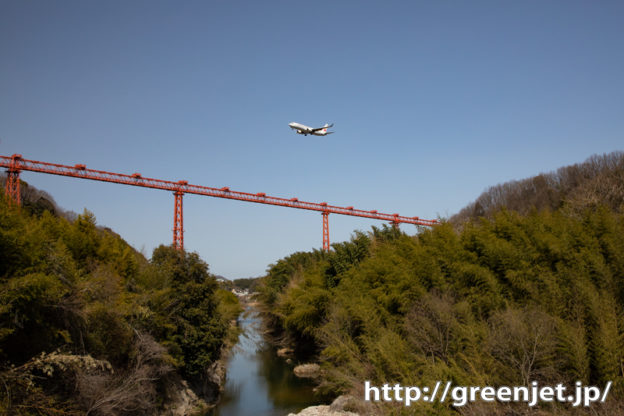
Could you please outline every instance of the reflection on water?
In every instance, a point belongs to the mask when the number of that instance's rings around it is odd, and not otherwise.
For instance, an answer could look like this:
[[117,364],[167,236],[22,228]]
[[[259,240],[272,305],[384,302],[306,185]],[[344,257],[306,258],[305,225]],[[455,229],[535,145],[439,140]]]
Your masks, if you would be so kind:
[[275,348],[264,341],[260,333],[260,319],[254,309],[248,309],[244,314],[240,322],[243,331],[228,363],[225,390],[216,409],[212,410],[209,416],[279,416],[286,415],[290,412],[296,412],[305,407],[316,404],[312,390],[313,386],[309,381],[295,377],[292,371],[292,366],[288,365],[283,358],[277,356]]

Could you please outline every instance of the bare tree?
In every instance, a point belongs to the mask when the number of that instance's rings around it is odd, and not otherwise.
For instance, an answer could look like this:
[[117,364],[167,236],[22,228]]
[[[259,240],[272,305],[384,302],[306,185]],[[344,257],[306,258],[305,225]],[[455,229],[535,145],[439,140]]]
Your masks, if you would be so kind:
[[500,374],[508,374],[508,379],[503,381],[510,383],[521,383],[528,386],[532,381],[548,381],[556,379],[557,375],[555,354],[557,345],[557,340],[555,331],[556,325],[554,318],[537,309],[515,309],[511,308],[494,314],[490,320],[490,327],[488,347],[490,353],[506,371],[501,371]]

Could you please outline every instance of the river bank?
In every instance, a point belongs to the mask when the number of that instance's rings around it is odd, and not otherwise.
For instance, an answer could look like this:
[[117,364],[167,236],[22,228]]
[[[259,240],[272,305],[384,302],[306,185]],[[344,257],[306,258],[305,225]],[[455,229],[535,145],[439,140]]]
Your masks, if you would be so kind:
[[314,395],[314,383],[309,380],[297,378],[293,372],[295,362],[287,363],[288,359],[278,356],[276,347],[267,342],[262,333],[261,319],[257,311],[252,304],[247,304],[245,310],[239,319],[241,330],[238,343],[234,346],[227,362],[227,376],[220,400],[216,407],[203,414],[207,416],[241,416],[248,415],[285,416],[293,412],[298,412],[307,407],[318,403]]

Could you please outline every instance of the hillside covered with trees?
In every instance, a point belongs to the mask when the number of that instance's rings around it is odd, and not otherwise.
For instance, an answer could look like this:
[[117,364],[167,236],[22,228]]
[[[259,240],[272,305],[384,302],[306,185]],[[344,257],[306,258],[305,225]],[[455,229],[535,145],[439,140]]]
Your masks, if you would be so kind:
[[27,197],[21,209],[7,203],[6,198],[0,198],[0,414],[23,415],[151,415],[163,412],[179,401],[201,405],[196,396],[210,400],[219,391],[213,370],[224,346],[236,336],[236,329],[229,325],[240,311],[237,299],[229,292],[219,289],[205,262],[195,253],[181,252],[167,246],[156,247],[149,261],[111,231],[97,226],[94,215],[87,211],[78,216],[58,216],[56,207],[50,197],[33,191],[34,198]]
[[[272,330],[287,343],[310,351],[321,364],[323,377],[318,391],[332,397],[346,392],[362,399],[365,379],[376,385],[399,383],[404,386],[434,386],[437,380],[465,386],[528,386],[533,380],[545,385],[582,383],[602,387],[609,381],[614,382],[606,403],[592,405],[590,414],[605,415],[624,414],[624,274],[623,153],[614,153],[546,175],[494,187],[451,221],[411,236],[390,228],[355,233],[350,242],[333,244],[331,252],[298,252],[272,264],[262,282],[259,296]],[[586,414],[589,410],[565,404],[541,403],[534,409],[522,404],[476,402],[456,409],[448,403],[425,403],[420,401],[407,408],[400,404],[353,405],[363,414],[468,415]]]
[[511,181],[491,187],[481,194],[477,199],[451,218],[451,221],[459,224],[469,219],[475,219],[483,216],[489,217],[502,208],[523,214],[527,214],[533,209],[541,210],[548,209],[552,211],[562,209],[571,214],[577,213],[603,205],[616,212],[622,212],[624,208],[624,152],[619,151],[608,154],[592,156],[582,163],[560,168],[556,171],[517,181]]

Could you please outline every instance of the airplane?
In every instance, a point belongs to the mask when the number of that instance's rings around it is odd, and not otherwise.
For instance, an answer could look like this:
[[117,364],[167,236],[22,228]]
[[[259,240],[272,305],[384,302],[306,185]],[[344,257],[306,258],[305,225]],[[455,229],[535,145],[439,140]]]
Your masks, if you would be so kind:
[[322,127],[317,128],[313,128],[294,122],[289,123],[289,127],[295,130],[298,134],[302,134],[306,136],[309,134],[320,136],[324,136],[335,132],[328,132],[327,129],[333,127],[333,123],[331,124],[326,124]]

